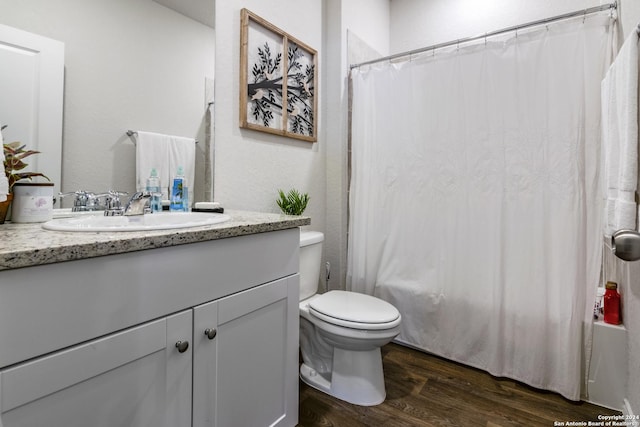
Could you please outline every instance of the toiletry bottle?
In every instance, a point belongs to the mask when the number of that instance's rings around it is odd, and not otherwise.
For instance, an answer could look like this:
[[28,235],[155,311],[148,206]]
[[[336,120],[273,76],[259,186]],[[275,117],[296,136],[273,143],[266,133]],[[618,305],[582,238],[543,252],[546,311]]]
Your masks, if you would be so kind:
[[597,291],[596,298],[594,306],[594,320],[603,320],[603,302],[604,298],[605,288],[601,286],[600,285],[597,289]]
[[621,324],[620,299],[620,295],[617,290],[617,282],[608,281],[605,286],[606,290],[604,296],[604,303],[603,301],[604,308],[604,322],[611,324]]
[[190,212],[189,205],[189,192],[188,183],[183,173],[183,178],[182,176],[183,181],[182,200],[182,211],[186,212]]
[[146,191],[152,194],[151,201],[150,205],[152,213],[159,212],[162,210],[161,197],[161,189],[160,180],[157,174],[157,170],[152,167],[150,175],[146,182]]
[[186,185],[186,181],[184,176],[183,167],[179,166],[177,170],[177,174],[173,179],[171,188],[170,207],[170,211],[175,212],[180,211],[184,211],[184,204]]
[[186,181],[185,179],[183,186],[183,211],[188,212],[190,211],[189,192],[188,186],[186,185]]

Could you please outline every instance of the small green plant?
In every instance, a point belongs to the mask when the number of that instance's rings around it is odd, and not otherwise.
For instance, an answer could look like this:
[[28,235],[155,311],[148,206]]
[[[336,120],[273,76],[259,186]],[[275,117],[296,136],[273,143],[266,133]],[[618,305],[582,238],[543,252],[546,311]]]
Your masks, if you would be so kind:
[[[0,175],[0,187],[4,193],[6,192],[11,193],[14,185],[17,181],[24,179],[31,179],[38,176],[43,177],[49,180],[44,174],[36,172],[19,172],[28,166],[23,160],[27,157],[41,152],[34,150],[25,150],[25,146],[17,142],[3,143],[3,150],[0,154],[0,159],[4,167],[4,176]],[[2,132],[8,125],[0,126],[0,142],[3,142]]]
[[27,167],[27,165],[23,160],[27,157],[35,154],[39,154],[41,152],[34,150],[25,150],[25,146],[16,141],[17,142],[7,143],[3,144],[5,174],[8,180],[9,193],[13,188],[15,182],[24,179],[31,179],[38,176],[43,177],[49,180],[44,174],[36,172],[17,172]]
[[282,212],[288,215],[302,215],[302,214],[306,208],[310,198],[307,193],[301,194],[297,189],[291,189],[286,195],[283,190],[278,190],[279,197],[276,201]]

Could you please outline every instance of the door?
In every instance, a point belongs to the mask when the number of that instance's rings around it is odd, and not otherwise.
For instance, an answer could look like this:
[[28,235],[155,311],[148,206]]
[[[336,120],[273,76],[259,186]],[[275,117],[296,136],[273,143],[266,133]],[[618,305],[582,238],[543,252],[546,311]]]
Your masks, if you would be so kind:
[[[185,343],[191,341],[192,325],[192,311],[188,310],[177,314],[92,341],[0,371],[0,427],[111,427],[115,426],[148,427],[164,426],[170,427],[191,425],[192,350]],[[175,346],[181,340],[180,349]]]
[[299,287],[297,274],[206,304],[196,307],[194,314],[194,378],[193,415],[194,427],[237,427],[296,426],[298,417],[298,328],[299,322],[298,303]]
[[37,150],[43,154],[29,157],[27,170],[43,173],[49,177],[54,184],[54,195],[60,190],[61,176],[63,100],[64,60],[64,44],[58,41],[0,24],[0,95],[0,126],[8,126],[3,132],[5,142],[21,141],[28,149]]

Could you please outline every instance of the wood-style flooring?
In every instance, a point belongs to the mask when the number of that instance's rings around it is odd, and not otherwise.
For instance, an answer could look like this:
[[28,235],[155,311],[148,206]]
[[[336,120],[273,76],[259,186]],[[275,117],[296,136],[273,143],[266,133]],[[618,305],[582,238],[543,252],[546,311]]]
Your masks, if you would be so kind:
[[341,401],[318,391],[300,382],[300,398],[299,427],[358,427],[362,426],[381,427],[472,426],[500,427],[513,426],[552,426],[571,421],[598,421],[598,415],[612,415],[621,413],[584,402],[574,403],[555,393],[538,390],[513,380],[494,377],[485,372],[402,346],[392,343],[385,346],[382,350],[387,398],[383,404],[372,407],[361,407]]

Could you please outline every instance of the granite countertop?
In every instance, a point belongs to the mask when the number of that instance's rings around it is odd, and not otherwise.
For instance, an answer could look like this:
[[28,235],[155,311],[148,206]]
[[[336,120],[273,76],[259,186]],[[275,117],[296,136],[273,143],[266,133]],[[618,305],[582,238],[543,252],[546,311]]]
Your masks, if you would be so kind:
[[15,224],[7,223],[0,226],[0,270],[4,270],[101,256],[220,239],[292,228],[310,224],[310,218],[275,214],[240,211],[225,211],[231,218],[228,222],[212,225],[181,229],[132,232],[63,232],[43,230],[40,223],[28,224]]

